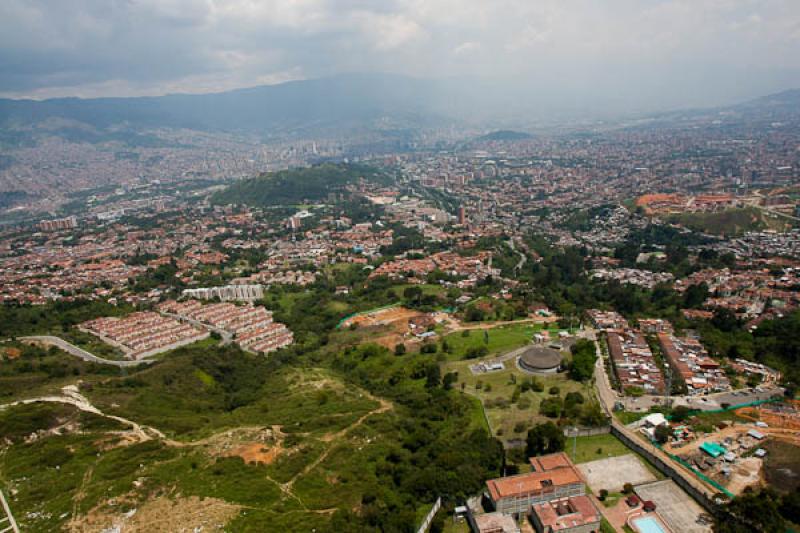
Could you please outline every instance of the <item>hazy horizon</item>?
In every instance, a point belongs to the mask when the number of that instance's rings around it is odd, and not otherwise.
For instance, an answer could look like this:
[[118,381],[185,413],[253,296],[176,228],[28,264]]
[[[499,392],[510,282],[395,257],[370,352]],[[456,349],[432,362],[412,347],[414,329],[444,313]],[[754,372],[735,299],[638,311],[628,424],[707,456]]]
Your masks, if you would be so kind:
[[205,93],[353,73],[390,73],[434,80],[480,80],[488,98],[510,92],[541,105],[574,110],[605,105],[612,109],[657,110],[728,104],[800,86],[800,4],[788,0],[711,0],[503,1],[395,0],[385,2],[314,0],[287,1],[147,0],[120,2],[81,0],[65,3],[52,0],[8,0],[0,5],[0,96],[13,98],[96,97]]

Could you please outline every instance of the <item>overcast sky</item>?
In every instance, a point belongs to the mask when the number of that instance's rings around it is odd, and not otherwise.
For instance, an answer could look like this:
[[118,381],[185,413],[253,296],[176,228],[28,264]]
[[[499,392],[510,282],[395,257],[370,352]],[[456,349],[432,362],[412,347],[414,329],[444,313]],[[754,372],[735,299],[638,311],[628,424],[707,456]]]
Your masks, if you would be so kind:
[[645,105],[657,102],[655,107],[723,103],[800,85],[800,0],[0,0],[0,94],[13,97],[112,96],[212,91],[351,72],[390,72],[426,77],[479,76],[507,83],[538,87],[576,101],[589,100],[588,95],[636,101]]

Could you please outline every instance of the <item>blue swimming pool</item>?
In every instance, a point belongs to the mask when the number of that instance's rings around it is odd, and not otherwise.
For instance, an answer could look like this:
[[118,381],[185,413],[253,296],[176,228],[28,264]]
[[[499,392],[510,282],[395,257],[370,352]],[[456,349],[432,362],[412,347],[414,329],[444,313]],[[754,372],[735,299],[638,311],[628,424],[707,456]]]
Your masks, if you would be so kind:
[[655,518],[651,517],[641,517],[633,520],[633,524],[637,530],[641,533],[666,533],[666,532]]

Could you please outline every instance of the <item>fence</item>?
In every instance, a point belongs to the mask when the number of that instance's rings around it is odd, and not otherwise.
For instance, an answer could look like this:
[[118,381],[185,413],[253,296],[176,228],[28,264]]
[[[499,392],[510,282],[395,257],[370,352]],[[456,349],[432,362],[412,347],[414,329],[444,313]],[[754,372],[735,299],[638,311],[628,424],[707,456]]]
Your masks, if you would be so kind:
[[334,329],[340,329],[342,325],[348,320],[355,317],[372,313],[400,306],[400,303],[394,303],[372,309],[359,312],[352,313],[346,316],[339,321]]
[[[742,408],[758,406],[759,405],[781,401],[780,399],[776,399],[770,398],[771,399],[760,400],[739,404],[729,406],[725,408],[711,410],[691,409],[686,415],[691,416],[698,414],[709,413],[721,413],[736,410]],[[669,415],[664,418],[672,420],[673,415]]]
[[693,499],[702,505],[705,509],[713,514],[716,510],[716,506],[709,495],[687,480],[683,473],[678,470],[673,466],[659,457],[635,438],[629,435],[627,429],[620,424],[620,428],[616,424],[611,427],[611,433],[618,438],[627,446],[644,457],[654,466],[665,475],[671,479],[690,495]]
[[422,523],[417,530],[417,533],[425,533],[428,529],[434,517],[437,513],[441,507],[442,502],[441,497],[438,497],[432,508],[426,516]]
[[564,428],[563,432],[564,436],[569,438],[576,437],[587,437],[611,433],[611,428],[610,424],[605,426],[595,427],[576,427],[578,428],[568,427]]

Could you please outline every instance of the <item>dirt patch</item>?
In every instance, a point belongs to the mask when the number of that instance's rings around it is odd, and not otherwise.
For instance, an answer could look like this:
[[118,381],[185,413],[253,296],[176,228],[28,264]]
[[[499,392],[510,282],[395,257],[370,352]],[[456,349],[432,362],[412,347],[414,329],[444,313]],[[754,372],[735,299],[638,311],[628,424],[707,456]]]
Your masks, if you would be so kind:
[[68,530],[72,532],[90,533],[113,529],[122,533],[184,532],[203,531],[222,531],[226,523],[235,517],[242,507],[215,498],[181,497],[173,499],[163,496],[148,501],[139,507],[123,512],[107,505],[94,509],[68,526]]
[[740,494],[749,486],[760,485],[761,481],[762,459],[755,457],[750,457],[742,460],[732,467],[731,472],[730,479],[726,486],[729,491],[736,495]]
[[773,487],[782,492],[789,492],[800,490],[800,447],[784,442],[770,440],[763,446],[767,451],[767,455],[764,460],[764,475],[768,484]]
[[269,427],[259,427],[239,428],[220,433],[194,444],[203,446],[209,455],[219,457],[239,456],[247,463],[255,463],[270,464],[287,450],[282,446],[286,436],[279,425]]
[[241,457],[246,464],[263,464],[268,465],[275,461],[280,454],[282,453],[283,449],[280,442],[273,446],[266,446],[260,443],[256,443],[246,444],[233,449],[228,455]]
[[370,341],[392,349],[399,343],[412,343],[417,341],[411,334],[409,321],[414,318],[423,316],[423,313],[402,307],[392,307],[353,316],[342,323],[341,327],[346,328],[355,324],[361,332],[368,331],[370,335]]

